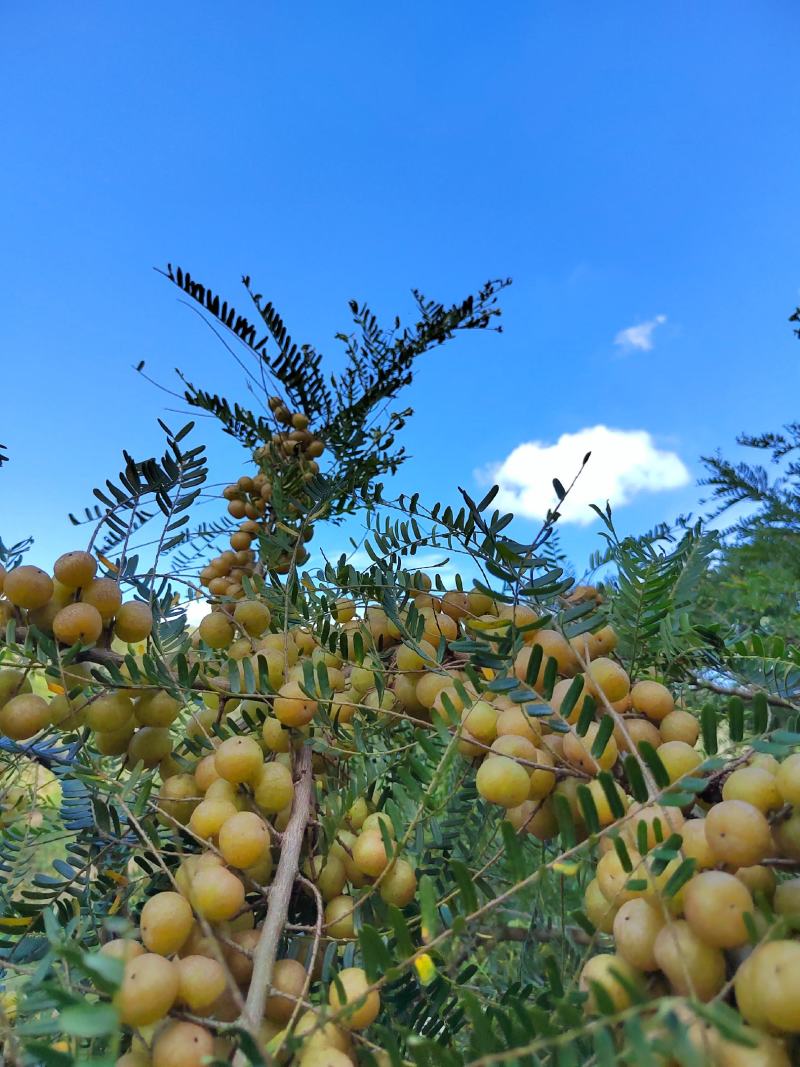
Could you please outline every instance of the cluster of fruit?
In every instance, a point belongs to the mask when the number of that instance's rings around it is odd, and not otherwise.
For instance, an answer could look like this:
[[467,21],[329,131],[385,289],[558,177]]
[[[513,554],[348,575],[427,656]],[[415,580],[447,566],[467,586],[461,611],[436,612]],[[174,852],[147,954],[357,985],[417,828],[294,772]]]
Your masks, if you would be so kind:
[[[719,801],[683,813],[680,809],[652,806],[634,811],[602,845],[595,878],[586,886],[585,911],[599,932],[613,936],[615,951],[591,957],[583,969],[581,983],[595,1006],[604,997],[616,1011],[626,1008],[637,993],[664,992],[663,982],[675,995],[705,1002],[731,996],[745,1025],[744,1032],[754,1048],[722,1037],[715,1028],[692,1016],[689,1029],[693,1043],[708,1062],[726,1067],[753,1065],[788,1067],[791,1059],[781,1039],[800,1032],[800,942],[794,939],[800,920],[800,878],[791,875],[791,868],[800,862],[800,754],[792,754],[779,763],[771,754],[753,754],[725,777]],[[693,876],[674,893],[665,894],[672,864],[662,871],[656,857],[658,845],[673,834],[682,859],[693,860]]]
[[[113,637],[126,644],[135,644],[148,639],[154,624],[150,604],[135,600],[124,602],[119,584],[111,578],[97,576],[98,563],[94,556],[85,551],[73,551],[60,556],[55,562],[52,576],[36,566],[21,565],[7,573],[0,567],[0,619],[4,625],[11,619],[24,625],[30,624],[68,648],[77,645],[87,648],[103,642],[109,645]],[[27,740],[53,721],[70,719],[74,710],[64,701],[51,708],[43,698],[32,693],[29,680],[23,672],[6,671],[0,686],[0,733],[14,740]],[[75,674],[79,684],[86,684],[88,669],[76,663],[67,669],[66,674]]]

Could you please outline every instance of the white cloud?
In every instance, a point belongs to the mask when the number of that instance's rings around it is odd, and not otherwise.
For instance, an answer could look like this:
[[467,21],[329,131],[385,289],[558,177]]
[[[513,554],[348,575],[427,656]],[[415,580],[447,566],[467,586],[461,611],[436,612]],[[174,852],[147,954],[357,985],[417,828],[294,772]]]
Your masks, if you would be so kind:
[[614,338],[614,344],[626,351],[636,350],[643,351],[650,351],[653,347],[653,333],[657,326],[662,325],[667,322],[667,315],[660,314],[651,319],[644,322],[619,331]]
[[211,608],[206,600],[193,600],[186,603],[186,610],[187,622],[190,628],[196,628],[204,617],[211,612]]
[[520,444],[501,462],[475,473],[481,483],[494,482],[500,486],[495,506],[528,518],[540,519],[558,503],[551,480],[558,477],[566,488],[579,470],[586,452],[592,452],[591,458],[560,509],[563,521],[587,525],[598,518],[588,505],[594,503],[603,508],[608,500],[613,508],[626,505],[641,492],[656,492],[678,488],[690,482],[690,473],[676,452],[656,448],[651,434],[643,430],[620,430],[598,425],[562,435],[554,444],[533,441]]

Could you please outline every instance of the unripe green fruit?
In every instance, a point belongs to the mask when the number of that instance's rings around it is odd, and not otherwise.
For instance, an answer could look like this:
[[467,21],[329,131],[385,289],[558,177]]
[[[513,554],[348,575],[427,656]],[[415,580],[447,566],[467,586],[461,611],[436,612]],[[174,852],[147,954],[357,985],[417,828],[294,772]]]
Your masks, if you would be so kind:
[[93,730],[103,732],[114,732],[120,730],[132,721],[133,715],[133,703],[130,697],[122,692],[111,692],[102,694],[87,704],[85,711],[85,722]]
[[163,690],[156,690],[145,693],[135,701],[134,713],[138,723],[143,726],[165,728],[171,726],[180,713],[181,705],[179,701]]
[[0,734],[17,741],[28,740],[34,736],[49,723],[49,710],[47,702],[41,697],[30,693],[21,693],[7,701],[0,710]]

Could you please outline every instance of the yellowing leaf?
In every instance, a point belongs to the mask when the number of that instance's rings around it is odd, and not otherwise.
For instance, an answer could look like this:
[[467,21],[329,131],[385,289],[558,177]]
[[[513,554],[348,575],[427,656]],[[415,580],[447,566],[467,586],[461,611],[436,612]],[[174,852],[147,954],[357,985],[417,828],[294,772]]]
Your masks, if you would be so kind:
[[112,572],[117,573],[119,569],[118,566],[101,554],[98,554],[97,558],[108,570]]
[[561,861],[553,863],[553,870],[558,873],[570,877],[576,875],[579,870],[579,864],[572,862],[559,862]]
[[419,979],[423,986],[430,984],[435,979],[437,972],[436,967],[430,955],[425,953],[415,961],[415,966]]
[[496,673],[493,669],[486,667],[482,667],[481,670],[484,677],[485,678],[490,681],[494,679]]

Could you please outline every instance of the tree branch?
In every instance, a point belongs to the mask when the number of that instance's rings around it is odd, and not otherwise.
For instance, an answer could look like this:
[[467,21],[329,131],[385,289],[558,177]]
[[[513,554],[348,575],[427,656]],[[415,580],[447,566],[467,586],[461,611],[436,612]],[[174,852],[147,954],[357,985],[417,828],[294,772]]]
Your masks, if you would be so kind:
[[[283,836],[280,858],[270,890],[267,912],[253,956],[253,971],[243,1013],[238,1022],[250,1033],[256,1035],[263,1018],[264,1006],[269,989],[279,943],[286,921],[290,899],[299,868],[299,859],[305,831],[311,811],[313,775],[311,765],[311,749],[305,746],[298,752],[294,801],[291,816]],[[241,1058],[236,1058],[236,1067],[242,1063]]]

